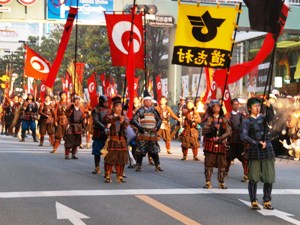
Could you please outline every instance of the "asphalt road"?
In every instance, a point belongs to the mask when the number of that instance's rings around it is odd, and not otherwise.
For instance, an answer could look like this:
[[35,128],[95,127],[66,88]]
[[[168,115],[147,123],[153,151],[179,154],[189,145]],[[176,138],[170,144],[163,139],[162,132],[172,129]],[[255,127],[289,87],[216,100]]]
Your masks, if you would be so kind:
[[[69,224],[134,225],[167,225],[188,224],[221,225],[258,224],[262,225],[277,224],[300,224],[300,181],[299,177],[300,161],[283,160],[277,159],[276,164],[277,181],[274,186],[272,203],[277,211],[252,211],[248,205],[247,183],[241,183],[242,173],[242,165],[237,161],[233,164],[226,183],[229,189],[224,191],[217,188],[216,172],[213,176],[213,184],[215,188],[208,190],[202,188],[205,183],[202,151],[200,151],[200,162],[192,161],[192,156],[190,151],[188,161],[181,161],[181,151],[179,142],[172,142],[173,155],[167,155],[163,144],[161,141],[161,165],[165,172],[155,172],[153,166],[149,166],[145,157],[142,172],[138,173],[131,169],[126,169],[127,183],[121,184],[114,182],[108,184],[104,183],[102,175],[93,175],[93,157],[90,149],[79,150],[79,160],[64,160],[63,149],[61,145],[57,154],[49,154],[51,149],[46,139],[44,147],[37,147],[38,143],[33,143],[30,137],[26,139],[26,143],[20,143],[16,138],[0,135],[0,225],[58,225]],[[259,184],[259,193],[258,198],[261,203],[262,199],[261,191],[262,184]],[[101,164],[103,172],[103,159]]]

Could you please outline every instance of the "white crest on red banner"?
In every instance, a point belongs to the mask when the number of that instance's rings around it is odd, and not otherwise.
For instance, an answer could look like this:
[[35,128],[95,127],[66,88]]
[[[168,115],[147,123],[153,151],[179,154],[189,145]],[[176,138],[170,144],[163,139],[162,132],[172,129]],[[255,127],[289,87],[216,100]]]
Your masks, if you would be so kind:
[[93,82],[91,83],[90,83],[88,88],[89,90],[89,92],[93,92],[95,89],[95,83]]
[[[127,55],[128,54],[129,42],[127,43],[124,43],[123,36],[126,32],[130,32],[131,30],[131,23],[127,21],[121,21],[117,23],[116,23],[113,28],[112,31],[112,39],[117,48],[122,52]],[[137,53],[140,49],[142,45],[142,37],[140,32],[137,26],[135,25],[133,25],[133,33],[137,35],[134,35],[133,37],[134,53]],[[138,38],[138,39],[136,38],[137,36]]]
[[31,6],[35,4],[35,2],[36,4],[38,0],[18,0],[19,3],[25,6]]
[[46,74],[50,72],[50,68],[44,60],[36,56],[34,56],[30,58],[30,63],[33,68],[37,71],[41,73],[45,73]]
[[0,0],[0,5],[5,5],[9,4],[14,0]]

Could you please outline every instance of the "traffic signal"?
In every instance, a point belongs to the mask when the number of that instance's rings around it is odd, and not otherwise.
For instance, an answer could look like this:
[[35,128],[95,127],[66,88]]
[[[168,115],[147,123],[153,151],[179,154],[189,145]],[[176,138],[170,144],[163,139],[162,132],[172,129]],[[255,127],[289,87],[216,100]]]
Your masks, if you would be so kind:
[[[156,14],[158,10],[157,11],[157,6],[155,5],[137,5],[137,9],[135,9],[139,12],[144,12],[146,14],[150,14],[154,15]],[[133,6],[132,4],[128,4],[130,5],[126,5],[124,11],[129,12],[130,12]]]

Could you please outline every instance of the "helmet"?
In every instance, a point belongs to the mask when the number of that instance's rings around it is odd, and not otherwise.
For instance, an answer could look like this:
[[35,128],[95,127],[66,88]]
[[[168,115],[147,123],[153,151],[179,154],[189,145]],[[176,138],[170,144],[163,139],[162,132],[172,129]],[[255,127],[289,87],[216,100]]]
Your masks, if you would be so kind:
[[108,102],[108,100],[106,96],[105,95],[101,95],[99,98],[99,104],[102,105],[104,104],[102,103]]

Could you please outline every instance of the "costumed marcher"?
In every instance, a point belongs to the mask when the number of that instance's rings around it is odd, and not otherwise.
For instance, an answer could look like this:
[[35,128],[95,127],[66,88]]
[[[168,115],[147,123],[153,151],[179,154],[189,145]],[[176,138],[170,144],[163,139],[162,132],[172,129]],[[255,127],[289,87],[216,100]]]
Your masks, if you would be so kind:
[[111,180],[111,176],[114,166],[116,171],[117,182],[121,183],[125,183],[124,176],[124,170],[125,166],[128,162],[127,144],[126,133],[126,128],[129,124],[129,121],[127,117],[123,115],[121,96],[116,96],[112,98],[113,108],[111,113],[106,114],[104,120],[106,124],[110,124],[109,131],[107,150],[107,154],[104,159],[105,163],[105,182],[110,184]]
[[213,171],[213,167],[218,168],[218,188],[227,189],[225,182],[225,171],[227,162],[226,159],[226,145],[227,139],[231,134],[231,129],[227,119],[225,117],[219,101],[217,100],[212,100],[209,105],[207,112],[205,121],[203,121],[204,149],[205,161],[204,160],[206,184],[205,184],[204,188],[208,189],[212,188],[211,178]]
[[54,111],[54,106],[51,102],[51,100],[50,95],[46,94],[44,97],[45,99],[44,103],[41,103],[39,108],[40,120],[40,142],[39,146],[43,146],[45,134],[48,133],[49,137],[50,144],[53,145],[54,139],[54,116],[55,118]]
[[24,142],[25,140],[26,132],[29,128],[32,132],[32,134],[33,140],[34,142],[38,142],[36,134],[36,125],[35,120],[37,119],[38,107],[36,103],[32,94],[28,94],[26,101],[23,104],[23,113],[21,138],[23,138],[19,141]]
[[64,136],[65,144],[64,142],[65,152],[65,159],[70,159],[69,154],[72,153],[72,159],[77,159],[79,158],[75,155],[77,154],[77,149],[80,145],[82,140],[82,134],[84,130],[83,128],[84,124],[84,110],[81,106],[81,104],[80,97],[76,96],[74,98],[74,102],[66,111],[66,115],[67,115],[69,119],[69,123],[66,132]]
[[181,133],[182,131],[183,122],[184,122],[183,110],[186,109],[186,98],[184,97],[180,97],[180,100],[177,106],[177,112],[176,114],[179,119],[180,117],[180,121],[177,121],[177,122],[171,133],[171,139],[175,138],[176,140]]
[[248,164],[246,152],[244,150],[244,145],[240,138],[241,129],[243,118],[244,120],[246,116],[246,112],[239,111],[240,104],[239,103],[239,99],[235,98],[231,100],[232,109],[229,120],[232,131],[232,135],[231,136],[228,140],[230,148],[227,152],[226,156],[227,162],[226,171],[226,175],[228,175],[229,169],[232,161],[236,158],[241,162],[243,167],[244,173],[243,177],[242,182],[246,182],[248,179]]
[[14,117],[12,126],[13,124],[14,128],[14,137],[18,137],[18,136],[20,129],[22,121],[22,117],[20,115],[22,107],[23,101],[23,100],[22,96],[15,96],[14,98],[13,109]]
[[199,114],[194,106],[194,102],[192,100],[188,100],[187,103],[187,108],[183,110],[183,114],[185,118],[184,121],[183,126],[183,130],[181,136],[182,145],[181,145],[183,156],[184,157],[180,160],[187,160],[188,149],[191,148],[193,153],[193,160],[198,161],[199,161],[198,154],[198,148],[200,147],[200,143],[198,138],[199,134],[197,128],[197,123],[198,125],[201,121]]
[[271,204],[271,199],[272,185],[275,181],[275,154],[270,139],[269,127],[268,125],[272,120],[274,116],[273,107],[267,100],[263,106],[265,111],[264,116],[261,112],[262,102],[257,98],[253,97],[247,100],[247,107],[250,113],[250,117],[242,121],[242,127],[241,140],[249,144],[248,151],[248,174],[249,182],[248,187],[249,195],[251,202],[252,209],[259,210],[260,208],[258,204],[256,196],[257,188],[257,184],[260,180],[264,183],[263,188],[263,207],[270,210],[274,209]]
[[90,147],[91,134],[93,134],[93,122],[92,111],[92,107],[90,103],[91,102],[87,102],[85,106],[85,118],[84,122],[85,126],[86,142],[86,148],[89,149]]
[[9,98],[5,98],[4,101],[3,105],[4,117],[4,134],[8,135],[7,136],[11,134],[11,127],[14,116],[13,111],[13,103]]
[[171,151],[171,147],[170,122],[170,118],[172,118],[180,122],[180,119],[174,114],[172,110],[167,104],[167,98],[164,96],[162,96],[160,100],[160,104],[154,108],[159,112],[159,113],[162,120],[162,123],[158,133],[159,136],[162,137],[165,142],[166,148],[166,150],[168,154],[172,154]]
[[55,154],[60,144],[62,138],[64,137],[66,130],[68,122],[66,111],[70,106],[70,104],[67,100],[67,93],[64,91],[63,91],[59,93],[60,98],[59,102],[56,103],[54,111],[55,113],[54,123],[55,125],[55,139],[53,145],[53,150],[50,152]]
[[107,137],[106,126],[105,121],[104,123],[104,118],[109,111],[108,106],[108,100],[106,96],[104,95],[100,95],[98,105],[92,110],[93,126],[93,133],[92,140],[93,138],[92,149],[92,153],[94,156],[95,169],[92,174],[99,174],[101,173],[100,168],[101,150],[105,145]]
[[138,133],[136,139],[137,143],[136,156],[136,162],[137,164],[136,171],[139,172],[141,171],[142,162],[143,158],[148,153],[153,160],[157,171],[163,171],[160,166],[160,162],[158,153],[160,152],[160,147],[158,143],[158,137],[157,132],[160,128],[162,121],[159,114],[156,109],[152,105],[152,98],[147,91],[144,95],[143,106],[137,110],[132,119],[130,123],[138,129]]

